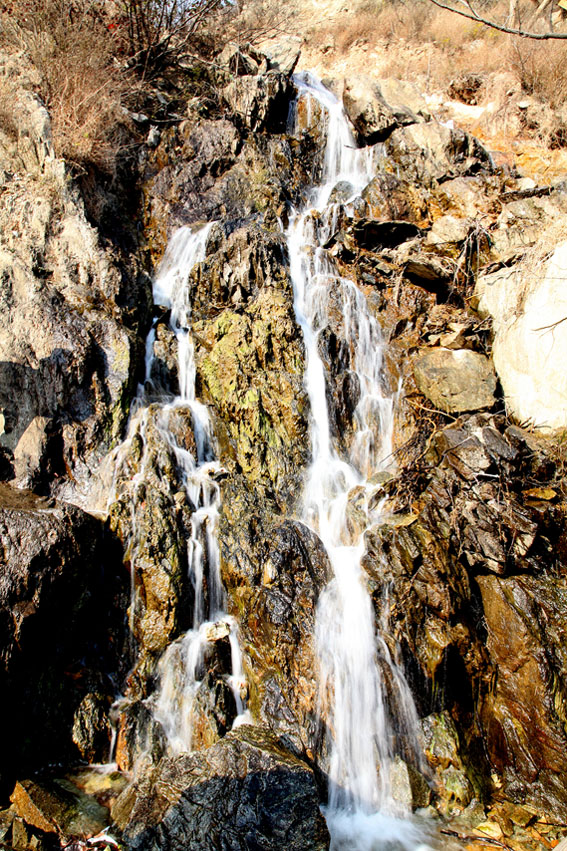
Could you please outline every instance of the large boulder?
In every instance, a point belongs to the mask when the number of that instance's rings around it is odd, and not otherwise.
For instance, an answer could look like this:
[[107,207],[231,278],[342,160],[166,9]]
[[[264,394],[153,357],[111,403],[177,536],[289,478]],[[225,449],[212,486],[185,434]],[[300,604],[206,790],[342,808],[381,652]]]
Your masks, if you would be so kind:
[[293,88],[287,75],[275,73],[260,75],[236,77],[223,89],[223,96],[235,117],[248,129],[252,131],[257,131],[262,129],[281,130],[285,129],[287,118],[287,107],[293,94]]
[[539,429],[547,431],[567,427],[567,380],[563,367],[567,354],[567,294],[565,286],[567,279],[567,243],[563,242],[556,247],[552,256],[544,267],[544,274],[534,274],[529,265],[507,268],[479,277],[475,293],[481,315],[492,317],[494,338],[493,349],[493,361],[502,385],[508,411],[518,422],[529,422]]
[[483,171],[488,175],[492,170],[490,155],[475,138],[460,130],[451,129],[435,121],[422,124],[413,124],[396,129],[386,141],[386,150],[388,157],[385,163],[386,170],[429,188],[435,188],[438,183],[442,183],[452,178],[462,177]]
[[263,851],[278,851],[283,848],[293,851],[325,851],[329,844],[328,832],[319,808],[318,796],[313,774],[309,767],[284,749],[276,737],[261,728],[243,726],[203,753],[186,754],[166,759],[139,779],[132,789],[126,791],[113,809],[113,818],[124,825],[123,836],[128,849],[150,851],[173,851],[182,847],[190,851],[211,851],[220,847],[228,847],[233,851],[248,851],[251,847]]
[[385,139],[398,127],[428,120],[430,116],[426,103],[412,84],[389,78],[372,80],[365,76],[350,76],[344,79],[343,92],[343,101],[346,112],[357,132],[360,140],[365,144],[371,144]]
[[447,349],[439,347],[422,352],[416,356],[413,364],[415,380],[420,391],[430,399],[437,408],[448,413],[479,410],[492,407],[495,401],[496,377],[489,359],[480,353],[464,349]]
[[237,479],[226,485],[223,491],[223,522],[222,571],[232,607],[239,617],[241,638],[249,687],[249,705],[253,715],[279,735],[284,734],[296,753],[314,759],[319,735],[318,701],[316,671],[315,625],[317,602],[332,573],[327,554],[317,536],[298,521],[270,519],[254,502],[254,496]]

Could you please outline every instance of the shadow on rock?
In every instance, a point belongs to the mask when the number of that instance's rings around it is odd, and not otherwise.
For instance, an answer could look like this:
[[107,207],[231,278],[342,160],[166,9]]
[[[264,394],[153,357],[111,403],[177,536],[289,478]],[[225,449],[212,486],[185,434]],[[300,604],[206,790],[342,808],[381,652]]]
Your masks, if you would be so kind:
[[187,851],[212,851],[218,849],[269,851],[325,851],[329,846],[329,835],[321,812],[313,773],[307,765],[282,747],[278,739],[266,729],[244,725],[204,752],[181,755],[163,759],[157,767],[149,768],[117,801],[111,814],[122,829],[126,846],[134,851],[163,851],[183,848]]

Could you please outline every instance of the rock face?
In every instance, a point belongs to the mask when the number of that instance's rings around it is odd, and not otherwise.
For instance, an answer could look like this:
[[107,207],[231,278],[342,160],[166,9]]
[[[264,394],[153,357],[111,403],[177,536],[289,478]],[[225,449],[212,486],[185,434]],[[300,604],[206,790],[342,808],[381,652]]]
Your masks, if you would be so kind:
[[[20,493],[0,484],[0,551],[3,563],[0,578],[0,682],[3,693],[11,697],[2,703],[3,752],[1,782],[7,783],[16,773],[46,762],[77,757],[82,752],[98,761],[107,758],[110,744],[109,710],[113,692],[110,676],[118,661],[107,644],[109,635],[119,641],[113,597],[121,591],[115,577],[104,575],[103,532],[100,522],[74,507],[59,505],[49,506],[32,494]],[[87,726],[73,743],[73,720],[84,700],[100,703],[102,712],[98,726]],[[114,550],[108,542],[106,546],[109,558]]]
[[364,144],[371,144],[386,139],[395,128],[427,120],[431,117],[425,102],[418,92],[411,84],[392,79],[371,80],[367,77],[348,77],[344,80],[343,91],[343,100],[346,112]]
[[[29,142],[0,138],[5,207],[0,248],[0,300],[6,320],[0,331],[0,473],[13,484],[80,500],[89,481],[109,474],[109,529],[81,509],[1,490],[0,687],[15,697],[3,705],[5,783],[49,760],[107,758],[110,700],[119,691],[116,760],[134,779],[112,810],[129,848],[325,849],[329,841],[318,805],[325,759],[314,636],[317,605],[332,571],[319,537],[296,518],[310,452],[303,338],[295,319],[288,253],[282,230],[321,172],[326,121],[323,108],[296,90],[289,76],[297,56],[293,44],[267,54],[232,46],[221,55],[215,109],[198,111],[194,103],[138,153],[144,176],[142,219],[148,259],[157,262],[173,229],[213,220],[203,258],[188,275],[196,396],[209,409],[216,461],[206,474],[220,494],[217,531],[228,615],[211,616],[195,708],[194,753],[173,757],[154,711],[163,657],[194,623],[195,590],[187,563],[205,538],[212,514],[192,539],[201,498],[186,489],[180,456],[198,456],[192,407],[178,398],[180,381],[172,310],[156,307],[148,347],[154,357],[146,388],[148,405],[132,416],[127,437],[108,468],[96,466],[102,453],[123,438],[134,388],[144,374],[143,337],[150,324],[148,280],[138,272],[137,247],[128,262],[88,219],[77,187],[53,158],[47,111],[22,81],[22,118]],[[567,614],[564,460],[558,443],[531,434],[496,411],[498,374],[511,416],[556,428],[562,424],[564,380],[545,365],[563,350],[563,295],[552,286],[565,267],[565,245],[558,248],[546,277],[522,296],[506,279],[548,216],[564,213],[560,198],[523,199],[514,178],[498,169],[478,140],[434,121],[413,88],[395,81],[345,81],[344,103],[363,145],[385,140],[374,150],[376,174],[355,198],[352,184],[338,181],[324,251],[355,292],[362,291],[388,345],[381,372],[396,406],[392,471],[374,476],[367,507],[354,487],[345,508],[354,534],[366,528],[363,569],[387,652],[403,666],[417,703],[426,782],[405,757],[394,764],[398,799],[452,816],[497,793],[566,821],[566,664],[562,628]],[[333,279],[321,281],[331,316],[319,339],[333,443],[340,454],[357,438],[356,409],[361,392]],[[36,816],[25,808],[26,780],[10,815],[14,851],[36,847],[25,831]],[[233,621],[237,622],[245,679],[236,695],[229,686]],[[530,408],[517,404],[510,359],[529,391]],[[241,699],[258,726],[230,731]],[[392,682],[385,684],[393,714],[401,693]],[[291,101],[296,100],[296,127],[286,125]],[[517,348],[529,348],[529,370]],[[407,730],[395,733],[403,753]],[[123,586],[124,567],[130,574],[129,595]],[[205,580],[204,603],[213,595]]]
[[562,581],[553,582],[533,576],[509,577],[479,576],[477,580],[482,597],[487,629],[487,644],[491,663],[499,675],[493,692],[486,696],[482,710],[482,721],[492,757],[516,795],[540,808],[545,808],[558,819],[564,811],[565,790],[561,778],[565,771],[565,727],[562,719],[565,705],[565,650],[562,638],[564,616],[567,604],[567,589]]
[[174,759],[166,759],[115,804],[114,818],[128,818],[123,833],[131,849],[175,849],[181,847],[202,851],[227,846],[236,851],[254,848],[270,851],[282,848],[306,851],[323,851],[328,848],[328,833],[318,805],[318,797],[313,775],[308,767],[283,749],[276,738],[260,728],[244,726],[202,754],[184,754]]
[[13,75],[16,95],[22,103],[17,140],[11,143],[1,130],[4,157],[0,174],[4,191],[0,228],[0,308],[4,318],[0,332],[0,446],[6,461],[5,476],[21,487],[52,488],[64,472],[71,473],[77,484],[90,477],[89,458],[105,451],[121,437],[132,393],[140,343],[137,333],[140,323],[145,323],[148,304],[147,281],[137,275],[134,256],[129,267],[120,267],[87,218],[77,186],[67,177],[64,163],[54,159],[49,114],[29,89],[33,83],[8,63],[8,73]]
[[303,343],[294,318],[292,288],[287,270],[287,250],[281,237],[258,228],[245,228],[234,232],[194,272],[195,334],[199,343],[197,354],[197,379],[202,394],[213,406],[226,437],[226,451],[233,456],[231,465],[240,470],[251,487],[269,487],[282,506],[289,503],[297,491],[306,459],[306,406],[302,380]]
[[476,293],[480,313],[493,317],[494,337],[493,356],[494,364],[501,381],[508,410],[519,422],[529,422],[539,429],[548,430],[564,428],[567,424],[567,384],[562,365],[567,355],[567,329],[563,321],[567,315],[567,303],[564,284],[567,279],[567,243],[560,243],[544,267],[543,276],[534,274],[527,263],[524,271],[521,265],[479,277]]

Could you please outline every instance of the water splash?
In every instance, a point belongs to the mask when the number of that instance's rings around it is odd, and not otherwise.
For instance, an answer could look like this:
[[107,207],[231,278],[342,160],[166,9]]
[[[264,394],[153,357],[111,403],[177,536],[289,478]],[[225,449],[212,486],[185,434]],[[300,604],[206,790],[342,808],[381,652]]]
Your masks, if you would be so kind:
[[[312,190],[308,207],[292,215],[287,233],[297,320],[303,331],[306,353],[305,384],[311,405],[312,462],[307,475],[303,500],[303,518],[319,535],[329,554],[335,577],[320,596],[317,614],[316,637],[320,669],[319,710],[330,732],[329,799],[325,812],[332,836],[332,850],[368,851],[388,846],[414,849],[419,846],[421,833],[392,795],[391,772],[395,736],[388,710],[384,670],[397,691],[406,729],[415,730],[417,718],[406,681],[383,639],[377,635],[372,603],[366,588],[360,561],[364,553],[363,533],[372,516],[368,504],[377,491],[371,477],[391,464],[394,398],[385,389],[382,376],[384,344],[378,324],[371,314],[363,294],[352,282],[340,276],[326,248],[336,228],[340,205],[330,203],[334,187],[342,180],[352,194],[343,203],[347,209],[374,174],[372,150],[358,150],[340,102],[309,73],[295,77],[300,97],[316,100],[327,112],[327,139],[322,184]],[[333,441],[328,408],[325,367],[320,354],[321,335],[336,319],[337,314],[342,315],[341,337],[345,340],[360,396],[353,415],[354,435],[346,457],[340,457]],[[361,524],[349,520],[349,507],[353,500],[368,521]]]

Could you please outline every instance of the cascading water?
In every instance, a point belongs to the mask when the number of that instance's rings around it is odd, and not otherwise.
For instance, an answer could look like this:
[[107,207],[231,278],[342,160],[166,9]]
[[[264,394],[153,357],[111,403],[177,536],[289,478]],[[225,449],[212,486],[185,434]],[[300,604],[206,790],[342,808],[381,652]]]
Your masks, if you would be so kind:
[[[332,848],[370,851],[392,842],[407,849],[420,845],[420,832],[392,796],[391,781],[394,733],[388,716],[383,670],[393,672],[389,679],[399,693],[397,703],[405,708],[404,728],[415,731],[418,719],[403,674],[394,664],[384,640],[377,640],[371,601],[365,586],[360,564],[364,551],[363,528],[349,522],[349,500],[356,495],[358,509],[363,504],[369,522],[376,521],[380,509],[369,510],[370,498],[377,492],[370,477],[386,467],[391,458],[393,399],[384,392],[382,376],[383,344],[379,326],[370,314],[363,293],[350,281],[339,276],[326,248],[335,230],[338,205],[328,203],[334,188],[341,181],[348,185],[351,202],[372,178],[372,149],[357,149],[340,102],[309,74],[295,76],[300,97],[314,98],[327,112],[327,141],[322,185],[314,189],[305,210],[292,215],[287,235],[295,300],[296,318],[303,331],[306,353],[305,382],[311,405],[312,462],[307,477],[303,500],[303,518],[318,534],[327,549],[335,577],[322,594],[318,605],[316,635],[320,672],[320,712],[330,730],[329,799],[325,812],[332,837]],[[354,413],[355,432],[348,458],[342,460],[333,445],[326,394],[325,368],[319,352],[320,338],[338,304],[344,317],[342,335],[349,349],[351,369],[356,375],[361,394]]]
[[[154,282],[153,291],[155,304],[170,309],[170,327],[177,340],[179,394],[175,396],[155,384],[152,378],[154,358],[155,328],[150,331],[146,344],[146,379],[138,394],[127,439],[114,460],[114,482],[109,503],[116,498],[116,485],[122,464],[133,436],[140,436],[144,447],[139,470],[131,485],[143,484],[147,459],[146,429],[150,418],[162,445],[166,446],[174,458],[178,474],[189,503],[194,509],[191,515],[191,532],[188,544],[188,569],[194,591],[193,625],[188,632],[169,646],[159,663],[160,688],[150,701],[155,718],[162,724],[171,751],[177,753],[191,749],[192,743],[194,701],[200,688],[205,654],[212,641],[228,638],[230,645],[232,674],[226,678],[233,693],[237,715],[235,725],[247,719],[242,697],[244,686],[241,655],[237,637],[237,623],[225,611],[225,597],[220,575],[220,563],[217,531],[220,491],[216,478],[223,472],[215,457],[213,436],[207,408],[196,399],[194,347],[189,329],[191,314],[189,275],[195,264],[203,260],[211,224],[196,231],[181,227],[172,237]],[[195,455],[178,443],[169,422],[178,411],[189,412],[195,441]],[[138,543],[134,511],[132,511],[131,558],[133,578]],[[136,604],[136,591],[133,583],[130,610],[130,625],[133,632]]]

